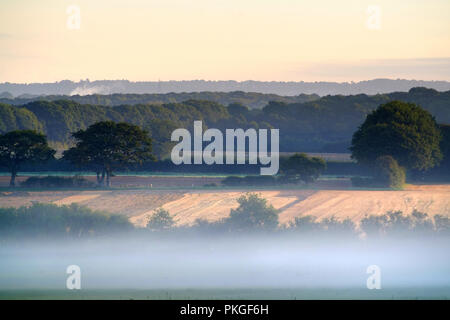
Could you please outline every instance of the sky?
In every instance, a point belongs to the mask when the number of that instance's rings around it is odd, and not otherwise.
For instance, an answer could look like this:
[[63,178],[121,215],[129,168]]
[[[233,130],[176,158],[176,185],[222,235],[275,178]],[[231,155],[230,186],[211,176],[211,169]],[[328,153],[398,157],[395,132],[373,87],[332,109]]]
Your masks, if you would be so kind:
[[132,81],[185,80],[203,79],[208,80],[312,81],[355,81],[383,78],[429,80],[450,80],[450,0],[339,0],[141,0],[1,0],[0,5],[0,82],[13,82],[22,83],[88,79],[92,80],[113,79],[127,79]]

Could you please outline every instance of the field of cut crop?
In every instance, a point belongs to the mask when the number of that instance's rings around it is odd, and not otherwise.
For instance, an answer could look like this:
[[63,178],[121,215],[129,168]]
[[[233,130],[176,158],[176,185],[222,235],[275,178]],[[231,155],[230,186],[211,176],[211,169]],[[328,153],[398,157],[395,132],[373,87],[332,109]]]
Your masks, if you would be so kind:
[[[18,207],[38,202],[65,205],[76,203],[97,210],[126,215],[136,226],[145,226],[148,218],[154,210],[161,207],[169,211],[178,225],[190,225],[197,219],[204,219],[210,221],[215,221],[227,217],[231,209],[238,206],[236,199],[250,190],[218,189],[220,188],[197,190],[179,189],[172,188],[165,190],[141,189],[137,190],[115,190],[27,191],[18,189],[0,192],[0,207]],[[307,189],[300,189],[260,190],[256,191],[278,210],[280,223],[285,224],[302,215],[312,215],[320,219],[334,216],[340,219],[350,218],[357,224],[365,215],[378,214],[383,214],[390,210],[400,210],[407,214],[417,210],[432,215],[437,214],[450,215],[450,185],[434,185],[430,186],[410,186],[405,190],[400,191],[376,190],[350,190],[345,188]]]

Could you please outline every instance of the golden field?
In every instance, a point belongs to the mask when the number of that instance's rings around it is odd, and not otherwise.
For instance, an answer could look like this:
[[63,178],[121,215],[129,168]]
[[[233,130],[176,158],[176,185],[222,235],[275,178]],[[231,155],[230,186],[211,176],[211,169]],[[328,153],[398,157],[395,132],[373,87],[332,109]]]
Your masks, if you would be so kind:
[[[236,199],[250,190],[217,189],[187,190],[156,190],[151,188],[135,190],[125,190],[53,191],[23,191],[19,189],[12,191],[0,191],[0,207],[17,207],[29,205],[35,202],[52,203],[59,205],[65,205],[76,203],[97,210],[126,215],[136,226],[145,226],[148,218],[154,210],[161,207],[169,211],[178,225],[190,225],[197,219],[204,219],[210,221],[215,221],[226,217],[232,208],[238,207]],[[405,190],[399,191],[351,190],[345,182],[337,183],[335,188],[328,182],[320,181],[314,185],[314,189],[270,190],[255,191],[268,200],[279,212],[280,225],[288,223],[298,216],[305,215],[311,215],[321,219],[333,216],[339,219],[349,218],[357,224],[365,215],[372,215],[383,214],[390,210],[400,210],[407,214],[417,210],[432,215],[437,214],[450,215],[450,185],[408,186]],[[184,187],[193,185],[198,186],[211,181],[216,182],[221,180],[214,178],[176,178],[185,182]],[[116,186],[120,180],[123,185],[136,182],[137,177],[115,177]],[[156,181],[168,180],[169,185],[175,184],[174,178],[158,178]]]

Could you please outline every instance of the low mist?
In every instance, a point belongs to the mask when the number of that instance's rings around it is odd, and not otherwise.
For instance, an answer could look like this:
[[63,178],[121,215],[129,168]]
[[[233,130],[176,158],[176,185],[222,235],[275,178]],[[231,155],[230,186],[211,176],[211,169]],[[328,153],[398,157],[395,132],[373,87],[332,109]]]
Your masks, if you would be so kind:
[[84,240],[42,241],[27,241],[1,244],[0,253],[0,289],[66,289],[66,268],[70,265],[78,265],[81,270],[81,289],[189,289],[290,288],[303,289],[320,288],[332,288],[336,289],[355,288],[366,289],[367,271],[368,266],[375,265],[381,269],[381,289],[406,288],[437,288],[450,286],[450,255],[448,238],[426,240],[385,239],[377,241],[357,241],[333,237],[312,240],[296,236],[257,235],[253,236],[236,235],[231,237],[160,237],[156,239],[135,236]]

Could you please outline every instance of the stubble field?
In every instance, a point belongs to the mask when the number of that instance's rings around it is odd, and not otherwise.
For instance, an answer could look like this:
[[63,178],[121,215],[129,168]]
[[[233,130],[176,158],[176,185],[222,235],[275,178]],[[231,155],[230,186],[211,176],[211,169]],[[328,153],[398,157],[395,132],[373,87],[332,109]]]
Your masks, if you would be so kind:
[[[208,183],[220,183],[220,178],[194,177],[127,177],[114,177],[114,185],[148,186],[140,189],[84,190],[56,191],[58,190],[34,191],[17,189],[0,192],[0,207],[17,207],[29,205],[35,202],[50,203],[61,205],[76,203],[97,210],[126,215],[132,223],[138,226],[145,226],[148,218],[154,210],[161,207],[169,211],[178,225],[190,225],[197,219],[216,221],[228,216],[230,210],[238,206],[236,199],[247,192],[257,192],[278,210],[280,223],[287,224],[298,216],[311,215],[321,219],[334,216],[339,219],[349,218],[357,224],[364,216],[382,214],[392,210],[400,210],[407,214],[416,210],[432,215],[437,214],[450,215],[450,185],[409,186],[403,191],[380,190],[352,190],[347,180],[322,180],[307,188],[254,190],[250,189],[223,189],[219,188],[189,189],[190,186],[198,187]],[[166,187],[162,189],[148,188],[155,185]]]

